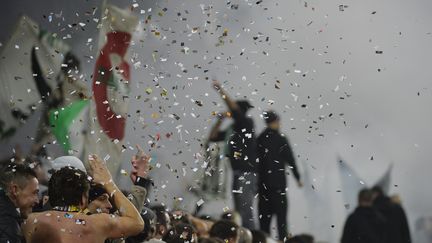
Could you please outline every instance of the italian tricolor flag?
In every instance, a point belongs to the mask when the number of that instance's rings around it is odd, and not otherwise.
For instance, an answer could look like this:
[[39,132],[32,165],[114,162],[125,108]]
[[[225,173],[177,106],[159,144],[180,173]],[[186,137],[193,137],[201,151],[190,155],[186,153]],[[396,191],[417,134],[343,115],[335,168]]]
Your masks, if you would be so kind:
[[130,10],[123,10],[111,5],[107,5],[102,8],[102,17],[99,41],[99,51],[93,75],[93,98],[90,103],[90,128],[86,140],[85,152],[87,155],[97,153],[100,157],[105,159],[112,175],[116,177],[119,173],[121,161],[121,154],[123,150],[122,144],[125,134],[126,119],[128,110],[130,88],[130,69],[127,59],[127,54],[133,33],[138,23],[138,18],[131,14]]

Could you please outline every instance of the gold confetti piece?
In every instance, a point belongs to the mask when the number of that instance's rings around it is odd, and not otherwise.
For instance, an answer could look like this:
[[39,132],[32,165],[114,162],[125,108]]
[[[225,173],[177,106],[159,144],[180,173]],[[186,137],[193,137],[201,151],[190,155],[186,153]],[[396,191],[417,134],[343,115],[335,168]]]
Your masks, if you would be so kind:
[[168,91],[164,88],[161,92],[160,94],[162,97],[166,97],[168,95]]
[[152,94],[153,90],[150,88],[146,88],[145,91],[148,95]]

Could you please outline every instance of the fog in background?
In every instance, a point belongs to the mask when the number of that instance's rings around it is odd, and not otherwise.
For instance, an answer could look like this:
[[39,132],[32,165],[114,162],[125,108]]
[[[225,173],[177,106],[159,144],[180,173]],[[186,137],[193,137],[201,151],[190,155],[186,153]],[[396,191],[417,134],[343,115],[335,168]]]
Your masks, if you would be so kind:
[[[429,186],[432,133],[431,91],[432,35],[432,2],[427,0],[302,1],[250,1],[244,0],[222,1],[199,0],[177,1],[109,1],[119,7],[130,7],[136,3],[133,12],[141,19],[130,50],[132,77],[132,90],[125,144],[130,147],[124,154],[124,168],[128,170],[128,158],[136,152],[132,150],[134,144],[142,144],[153,157],[155,168],[151,175],[155,181],[155,190],[151,192],[151,200],[173,205],[192,211],[199,199],[187,190],[202,170],[201,148],[214,121],[212,112],[225,110],[225,104],[211,87],[211,80],[216,77],[234,98],[248,98],[255,107],[250,113],[259,133],[265,126],[260,115],[263,110],[272,109],[281,114],[283,132],[288,135],[304,179],[307,172],[304,189],[297,189],[292,177],[288,192],[290,229],[293,233],[310,232],[320,241],[339,242],[346,216],[355,208],[355,203],[346,207],[343,197],[344,190],[340,178],[338,155],[346,161],[366,185],[372,186],[393,163],[390,194],[399,194],[409,218],[412,236],[416,241],[416,219],[432,215],[432,194]],[[4,45],[20,14],[26,14],[40,24],[41,28],[54,32],[72,46],[73,52],[80,58],[84,76],[90,85],[98,47],[98,30],[94,18],[100,19],[101,1],[84,1],[48,0],[42,1],[19,0],[4,2],[1,9],[0,42]],[[14,145],[20,143],[28,150],[35,124],[38,118],[36,113],[24,128],[12,140],[2,144],[1,155],[10,154]],[[231,198],[222,201],[204,202],[204,212],[217,216],[226,207],[232,207]],[[150,146],[158,133],[161,137],[154,148]],[[123,177],[122,184],[128,185],[128,177]],[[153,89],[150,95],[144,91],[149,88]]]

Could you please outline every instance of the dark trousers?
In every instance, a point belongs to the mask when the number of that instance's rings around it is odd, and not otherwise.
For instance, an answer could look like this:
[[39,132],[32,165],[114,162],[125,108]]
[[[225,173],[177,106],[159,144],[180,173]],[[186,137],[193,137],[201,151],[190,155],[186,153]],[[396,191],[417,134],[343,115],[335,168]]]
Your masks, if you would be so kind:
[[245,172],[233,170],[233,183],[232,185],[234,206],[241,216],[242,220],[242,226],[251,229],[255,229],[255,222],[254,218],[253,207],[254,197],[256,193],[256,185],[257,179],[253,172]]
[[279,237],[279,240],[283,241],[287,241],[288,231],[287,218],[288,202],[285,190],[275,190],[267,188],[268,189],[260,189],[259,202],[259,213],[260,229],[266,233],[270,234],[270,227],[272,216],[276,214],[277,220],[277,225]]

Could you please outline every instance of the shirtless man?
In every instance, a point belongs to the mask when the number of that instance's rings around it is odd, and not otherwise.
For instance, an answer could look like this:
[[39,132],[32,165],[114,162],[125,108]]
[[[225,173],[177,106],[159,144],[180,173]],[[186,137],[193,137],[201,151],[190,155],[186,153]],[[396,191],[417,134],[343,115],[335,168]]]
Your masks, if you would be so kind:
[[50,203],[53,207],[53,210],[44,212],[31,214],[23,226],[23,232],[27,243],[51,242],[72,243],[103,243],[106,239],[126,237],[137,234],[143,230],[144,223],[139,213],[133,205],[121,192],[114,183],[105,163],[95,155],[89,157],[89,162],[93,175],[93,182],[103,185],[105,189],[114,200],[115,204],[118,205],[120,216],[117,216],[104,213],[89,215],[83,213],[88,204],[88,199],[89,183],[87,174],[73,167],[65,167],[55,172],[52,176],[49,183],[49,197]]

